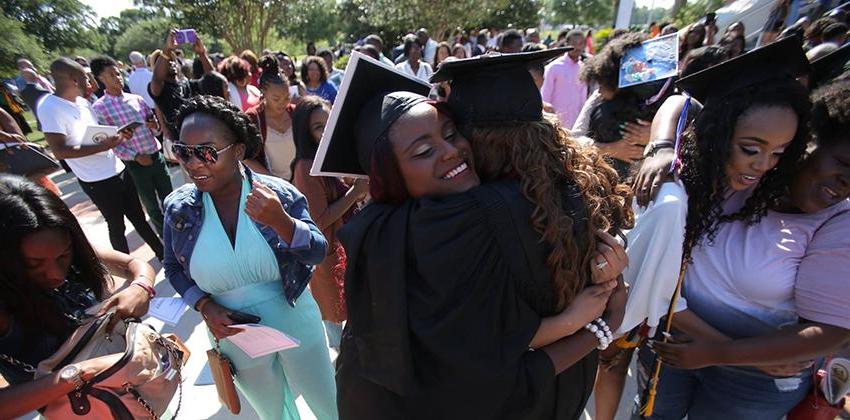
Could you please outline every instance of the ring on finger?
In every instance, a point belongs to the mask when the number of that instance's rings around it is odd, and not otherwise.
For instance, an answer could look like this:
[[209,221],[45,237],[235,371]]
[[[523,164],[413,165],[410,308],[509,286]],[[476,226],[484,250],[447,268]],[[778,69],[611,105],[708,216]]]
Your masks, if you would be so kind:
[[602,261],[597,263],[595,268],[600,270],[608,266],[608,264],[607,260],[602,260]]

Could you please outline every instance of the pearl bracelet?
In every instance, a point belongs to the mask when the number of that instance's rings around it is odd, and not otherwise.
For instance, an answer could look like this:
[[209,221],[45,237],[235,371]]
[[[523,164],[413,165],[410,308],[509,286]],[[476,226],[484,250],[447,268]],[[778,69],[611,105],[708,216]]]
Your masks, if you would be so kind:
[[613,341],[613,335],[609,327],[605,321],[598,317],[597,319],[587,324],[584,328],[586,329],[595,335],[599,341],[599,345],[596,349],[605,350]]

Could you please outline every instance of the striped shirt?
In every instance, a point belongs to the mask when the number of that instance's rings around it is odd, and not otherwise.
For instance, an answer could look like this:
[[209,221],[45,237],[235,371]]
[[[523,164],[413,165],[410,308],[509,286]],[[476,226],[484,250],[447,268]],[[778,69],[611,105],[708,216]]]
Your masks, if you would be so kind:
[[[145,123],[154,113],[141,96],[122,92],[122,96],[113,96],[105,92],[103,96],[92,105],[95,116],[99,124],[120,127],[132,122],[138,122]],[[131,138],[117,146],[113,150],[117,157],[122,160],[129,161],[134,160],[137,154],[153,154],[160,150],[160,144],[150,129],[145,126],[135,128]]]

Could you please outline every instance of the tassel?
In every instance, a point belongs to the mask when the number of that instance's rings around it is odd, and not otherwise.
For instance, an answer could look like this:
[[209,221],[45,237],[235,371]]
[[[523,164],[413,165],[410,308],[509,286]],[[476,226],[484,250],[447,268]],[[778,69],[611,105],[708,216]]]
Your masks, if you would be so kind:
[[[657,385],[659,381],[662,364],[661,358],[656,356],[652,368],[653,373],[647,384],[647,388],[643,396],[643,403],[640,412],[641,417],[650,417],[654,410],[654,406],[657,393]],[[680,295],[685,273],[686,263],[683,261],[676,287],[668,309],[667,319],[665,325],[664,331],[665,333],[662,342],[668,342],[669,333],[672,327],[672,321],[675,311],[676,303]]]
[[648,417],[652,416],[654,409],[654,405],[657,393],[657,383],[658,385],[661,369],[661,363],[657,357],[652,367],[653,375],[648,381],[646,390],[643,397],[643,404],[640,411],[640,415],[643,417]]
[[657,391],[654,383],[653,383],[648,396],[644,404],[641,409],[640,414],[643,417],[649,417],[653,415],[655,399]]

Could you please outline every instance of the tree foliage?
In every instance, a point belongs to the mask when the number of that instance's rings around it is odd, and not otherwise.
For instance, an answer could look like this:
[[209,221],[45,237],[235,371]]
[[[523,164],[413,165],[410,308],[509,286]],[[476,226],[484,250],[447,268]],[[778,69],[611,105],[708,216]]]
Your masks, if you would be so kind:
[[474,28],[497,27],[503,28],[512,25],[517,27],[536,26],[540,18],[541,0],[406,0],[402,2],[395,0],[343,0],[338,7],[343,18],[343,30],[351,41],[375,32],[386,38],[385,43],[395,42],[402,34],[413,32],[422,27],[428,29],[432,37],[438,40],[446,39],[457,28],[469,29]]
[[150,9],[165,9],[183,27],[190,27],[224,40],[234,52],[240,52],[245,49],[260,50],[265,47],[270,34],[283,22],[288,21],[292,16],[307,0],[136,0],[138,4]]
[[36,37],[47,50],[57,52],[64,52],[83,47],[94,48],[100,47],[100,38],[95,30],[96,26],[92,9],[77,0],[3,0],[0,4],[5,16],[16,20],[22,23],[24,33]]
[[126,30],[117,38],[113,47],[111,55],[119,59],[126,60],[131,51],[139,51],[146,55],[163,46],[168,30],[175,25],[169,18],[163,17],[156,17],[149,19],[143,20],[131,26]]
[[276,26],[279,36],[304,42],[315,42],[323,40],[334,42],[337,36],[340,25],[340,13],[334,0],[315,0],[300,2],[283,18],[279,20]]
[[609,0],[546,0],[546,17],[548,21],[559,24],[590,25],[588,26],[610,25],[613,21],[615,1]]
[[156,38],[160,38],[164,37],[165,32],[172,24],[170,19],[166,17],[164,13],[148,9],[125,9],[117,16],[102,18],[98,27],[98,31],[103,38],[103,52],[114,57],[121,56],[124,51],[117,49],[117,44],[119,39],[125,38],[123,42],[126,45],[129,41],[125,35],[129,32],[133,31],[137,34],[144,31],[136,29],[141,25],[145,25],[148,31],[151,25],[151,20],[168,21],[163,32],[157,33]]
[[0,77],[14,77],[17,73],[16,62],[18,58],[26,57],[32,61],[37,68],[44,69],[49,63],[44,47],[37,38],[27,35],[24,30],[24,26],[21,22],[6,16],[0,16],[0,31],[3,35],[3,42],[0,42]]
[[709,12],[713,12],[722,7],[724,3],[723,0],[696,0],[688,3],[684,3],[678,10],[674,12],[673,17],[674,22],[679,28],[683,28],[688,25],[695,22],[704,16]]

